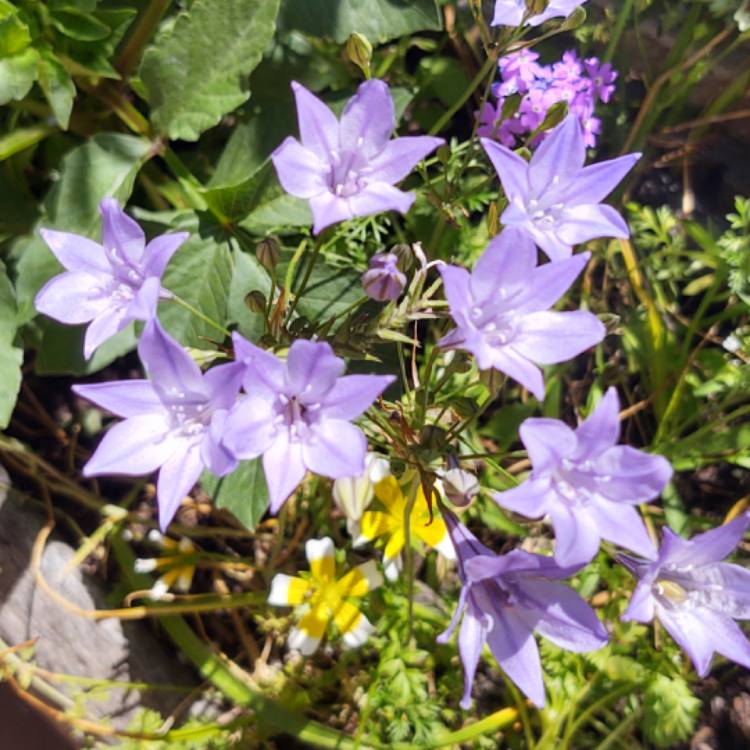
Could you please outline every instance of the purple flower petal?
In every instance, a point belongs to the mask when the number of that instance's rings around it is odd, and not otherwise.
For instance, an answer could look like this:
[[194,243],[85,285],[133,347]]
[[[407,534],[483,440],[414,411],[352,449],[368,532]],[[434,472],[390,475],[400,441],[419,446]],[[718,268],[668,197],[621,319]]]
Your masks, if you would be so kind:
[[414,193],[404,192],[384,182],[377,181],[368,184],[347,200],[354,216],[365,216],[391,210],[404,214],[408,213],[416,198]]
[[393,101],[387,85],[381,80],[373,79],[364,82],[360,85],[355,96],[350,99],[342,114],[340,125],[340,146],[345,151],[361,151],[364,157],[368,159],[382,151],[395,128],[396,122]]
[[583,565],[591,561],[596,555],[599,549],[600,541],[600,535],[594,520],[585,508],[573,508],[567,504],[563,501],[549,507],[548,512],[555,531],[555,561],[561,566]]
[[735,564],[725,563],[711,563],[691,570],[691,583],[696,591],[706,596],[711,601],[711,606],[721,611],[734,619],[750,619],[750,570]]
[[238,467],[238,459],[232,452],[227,449],[223,442],[226,420],[229,412],[220,409],[214,412],[209,427],[207,434],[201,445],[201,461],[214,474],[220,477],[225,476]]
[[464,680],[464,691],[460,705],[465,711],[471,707],[471,692],[475,674],[487,636],[487,632],[481,621],[468,611],[465,615],[460,628],[458,639],[458,646],[463,668]]
[[498,287],[507,288],[517,285],[527,285],[535,273],[537,261],[537,250],[527,234],[515,228],[508,228],[492,240],[475,265],[471,278],[471,290],[476,299],[486,299],[495,294]]
[[241,459],[252,459],[267,451],[274,442],[277,430],[274,421],[276,415],[270,402],[251,393],[242,399],[230,413],[226,420],[223,442],[229,451]]
[[631,551],[647,559],[655,559],[657,555],[657,550],[649,535],[641,516],[635,508],[625,504],[597,498],[588,503],[582,512],[586,513],[590,516],[597,528],[599,535],[604,539]]
[[140,475],[152,473],[172,454],[174,443],[169,436],[169,426],[163,413],[135,416],[116,424],[107,431],[98,447],[83,469],[83,474],[88,477],[106,474]]
[[299,394],[300,399],[306,403],[315,403],[327,395],[345,369],[345,362],[335,355],[331,347],[326,343],[318,343],[298,338],[290,347],[287,359],[287,369],[289,386],[292,392]]
[[155,276],[161,279],[168,263],[173,255],[189,237],[189,233],[185,232],[178,232],[161,235],[151,240],[146,247],[144,257],[144,272],[146,276]]
[[642,582],[637,585],[630,600],[627,609],[621,618],[624,622],[634,620],[643,623],[647,623],[652,621],[654,617],[655,606],[654,599],[651,592],[651,582]]
[[272,514],[276,514],[289,496],[305,477],[306,469],[302,457],[302,448],[300,443],[290,443],[288,435],[282,431],[271,446],[263,455],[263,464],[270,501],[269,509]]
[[232,338],[236,360],[243,363],[247,369],[244,383],[246,391],[256,396],[261,396],[268,399],[273,399],[277,393],[284,390],[286,383],[286,368],[284,362],[274,355],[256,346],[248,341],[238,333],[234,331]]
[[526,279],[526,287],[517,303],[517,310],[526,313],[545,311],[557,303],[562,296],[567,292],[586,265],[590,257],[590,253],[581,253],[574,256],[548,263],[531,270]]
[[221,410],[229,410],[235,405],[245,371],[245,365],[239,361],[213,367],[204,374],[203,378],[214,409]]
[[309,204],[314,220],[313,233],[317,235],[324,229],[333,224],[353,218],[354,214],[350,203],[347,199],[341,198],[329,192],[325,192],[310,198]]
[[549,479],[545,478],[536,479],[532,478],[513,488],[493,494],[493,498],[498,505],[529,518],[540,518],[546,514],[547,505],[549,500],[554,500],[555,495],[551,492]]
[[306,467],[315,473],[335,479],[345,477],[358,476],[364,474],[367,442],[361,430],[347,421],[327,418],[312,427],[313,437],[302,444],[303,461]]
[[593,204],[600,203],[621,181],[641,157],[641,153],[631,153],[612,160],[603,161],[583,168],[577,176],[574,184],[564,198],[572,204]]
[[291,83],[296,102],[298,123],[301,139],[304,147],[314,152],[316,156],[323,161],[327,161],[330,153],[339,148],[339,122],[330,108],[303,86],[296,82]]
[[395,376],[355,375],[349,375],[339,378],[335,384],[324,398],[321,405],[326,418],[330,418],[350,420],[357,418],[366,411],[389,385],[395,380]]
[[377,175],[378,181],[394,184],[405,178],[419,162],[445,142],[444,139],[427,136],[408,136],[394,139],[385,144],[381,152],[369,161],[368,169]]
[[118,416],[125,418],[159,413],[163,412],[162,404],[155,390],[148,380],[140,379],[80,385],[75,385],[71,388],[77,395]]
[[545,704],[545,693],[539,653],[530,624],[509,608],[495,609],[492,628],[488,634],[488,644],[496,660],[508,676],[537,707],[542,708]]
[[605,326],[593,314],[580,310],[569,312],[536,312],[525,316],[520,322],[518,328],[518,337],[513,344],[515,350],[521,355],[541,364],[552,364],[569,360],[602,341],[606,334]]
[[122,210],[118,201],[113,198],[106,198],[100,202],[99,207],[102,218],[102,244],[109,255],[133,264],[139,264],[143,257],[145,246],[145,236],[140,226]]
[[133,320],[143,320],[148,321],[155,317],[158,303],[161,291],[161,286],[159,278],[153,276],[146,279],[136,293],[135,296],[126,309],[126,317],[129,322]]
[[548,418],[529,418],[522,423],[519,429],[519,433],[533,466],[533,476],[538,477],[558,467],[562,460],[567,457],[576,449],[576,439],[574,431],[560,421]]
[[286,192],[299,198],[308,199],[323,193],[329,189],[326,179],[328,169],[326,164],[310,149],[303,146],[292,136],[286,138],[271,156],[280,183]]
[[620,432],[619,413],[620,406],[617,392],[614,387],[610,387],[601,399],[592,413],[576,430],[578,445],[577,449],[572,457],[575,460],[584,460],[598,455],[609,448],[615,446],[619,439]]
[[718,623],[712,621],[708,628],[704,616],[711,617],[707,610],[702,612],[699,617],[692,613],[681,609],[670,609],[660,606],[656,610],[659,620],[670,635],[680,647],[687,653],[700,677],[705,677],[708,673],[714,649],[711,627]]
[[564,185],[574,178],[583,166],[585,159],[585,147],[582,130],[578,118],[570,113],[562,123],[552,130],[550,134],[535,151],[529,164],[528,178],[531,190],[540,193],[556,185]]
[[664,544],[667,548],[664,560],[672,566],[699,566],[721,561],[730,554],[742,539],[746,530],[750,524],[750,514],[744,513],[728,523],[697,535],[688,541],[681,538],[668,528],[664,528]]
[[544,400],[545,394],[544,380],[541,370],[526,358],[512,346],[507,346],[503,348],[491,350],[492,360],[492,366],[496,369],[512,378],[534,395],[540,402]]
[[600,477],[597,487],[599,494],[612,500],[634,503],[646,502],[660,495],[672,475],[672,467],[663,456],[651,455],[631,447],[618,445],[607,450],[594,460],[594,470]]
[[540,579],[529,579],[524,582],[524,604],[528,600],[534,602],[540,614],[535,630],[560,648],[574,652],[586,652],[596,650],[604,646],[608,639],[606,628],[599,620],[593,610],[580,595],[565,585]]
[[200,443],[190,445],[182,445],[162,464],[157,481],[157,494],[160,530],[164,532],[173,518],[183,500],[197,482],[203,470],[203,463],[201,458]]
[[576,205],[565,210],[558,232],[560,239],[573,245],[588,241],[598,237],[609,237],[627,239],[630,235],[628,227],[625,221],[615,209],[607,205]]
[[131,320],[127,313],[127,307],[112,307],[111,302],[109,307],[92,320],[86,330],[84,338],[84,356],[88,361],[99,346],[129,324]]
[[79,324],[89,322],[109,308],[111,301],[106,289],[108,278],[100,274],[84,271],[69,271],[53,277],[44,285],[35,298],[35,305],[38,311],[58,321],[69,324]]
[[112,274],[112,268],[102,246],[85,237],[70,233],[40,228],[39,232],[42,238],[58,260],[69,271],[85,271],[89,272],[98,271],[108,275]]
[[139,355],[149,376],[161,398],[168,403],[190,403],[197,400],[208,399],[208,393],[200,369],[185,350],[170,336],[165,332],[157,320],[153,319],[146,325],[140,339],[138,347]]
[[482,138],[481,142],[501,181],[504,190],[509,201],[513,201],[516,196],[525,196],[530,188],[528,180],[528,163],[522,158],[509,149],[487,138]]

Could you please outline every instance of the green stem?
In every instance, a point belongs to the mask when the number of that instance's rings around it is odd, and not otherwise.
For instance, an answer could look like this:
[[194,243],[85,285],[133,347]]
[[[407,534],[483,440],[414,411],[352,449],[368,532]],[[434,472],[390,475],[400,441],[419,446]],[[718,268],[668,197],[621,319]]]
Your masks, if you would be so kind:
[[170,293],[173,301],[185,308],[197,317],[223,334],[224,338],[231,336],[231,332],[203,313],[185,300],[171,292]]
[[608,45],[605,53],[602,59],[603,63],[611,62],[618,44],[623,33],[629,17],[633,10],[634,0],[624,0],[618,14],[616,22]]
[[159,22],[171,3],[171,0],[151,0],[139,18],[132,31],[116,62],[115,67],[124,77],[128,77],[140,59],[143,49],[152,36]]
[[288,312],[287,320],[290,321],[300,299],[303,295],[306,289],[313,270],[318,259],[323,245],[322,239],[320,237],[315,245],[312,255],[306,269],[301,283],[298,289],[295,293]]
[[413,557],[413,551],[411,541],[411,518],[418,494],[420,483],[420,478],[419,473],[416,473],[409,489],[409,494],[404,511],[404,526],[405,546],[404,550],[405,556],[405,573],[407,582],[408,596],[408,624],[407,641],[410,641],[412,636],[413,616],[414,582]]

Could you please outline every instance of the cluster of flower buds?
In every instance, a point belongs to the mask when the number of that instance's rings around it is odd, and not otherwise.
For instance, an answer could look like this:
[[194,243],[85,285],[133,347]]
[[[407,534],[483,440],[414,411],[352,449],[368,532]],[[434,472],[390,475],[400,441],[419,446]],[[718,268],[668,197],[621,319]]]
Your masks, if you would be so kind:
[[[538,54],[527,48],[500,58],[498,65],[502,80],[493,86],[494,103],[487,102],[478,114],[479,122],[478,135],[494,139],[507,146],[514,147],[521,140],[535,133],[545,121],[553,107],[565,102],[568,110],[577,117],[582,127],[586,146],[594,147],[601,129],[601,120],[594,115],[597,102],[608,103],[614,93],[617,74],[609,63],[602,64],[596,57],[580,60],[575,51],[565,52],[561,60],[551,65],[540,65]],[[544,134],[537,134],[532,141],[532,146],[544,138]]]

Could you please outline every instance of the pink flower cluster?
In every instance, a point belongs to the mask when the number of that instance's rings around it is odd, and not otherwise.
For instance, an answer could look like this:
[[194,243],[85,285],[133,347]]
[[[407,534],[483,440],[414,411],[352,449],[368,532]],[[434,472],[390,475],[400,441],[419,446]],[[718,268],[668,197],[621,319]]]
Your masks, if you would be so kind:
[[[560,102],[566,102],[569,110],[581,121],[586,147],[594,147],[601,128],[601,120],[594,115],[597,102],[609,103],[615,88],[614,82],[618,74],[608,62],[603,64],[595,57],[581,60],[574,51],[565,52],[561,61],[545,66],[538,63],[539,54],[527,49],[523,49],[500,59],[498,65],[502,80],[493,86],[494,103],[487,102],[478,114],[479,120],[478,135],[491,138],[511,148],[517,145],[518,139],[533,133],[542,123],[551,107]],[[520,102],[512,115],[504,118],[503,114],[510,97],[520,97]],[[539,136],[532,145],[536,144],[544,136]]]

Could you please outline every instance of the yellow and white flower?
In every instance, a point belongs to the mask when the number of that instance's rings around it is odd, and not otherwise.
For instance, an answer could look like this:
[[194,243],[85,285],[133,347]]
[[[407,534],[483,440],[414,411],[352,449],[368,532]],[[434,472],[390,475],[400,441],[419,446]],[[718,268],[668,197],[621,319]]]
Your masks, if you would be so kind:
[[272,580],[268,603],[275,606],[290,606],[299,607],[300,619],[289,635],[288,646],[306,655],[313,654],[326,632],[329,622],[333,619],[346,647],[353,648],[363,645],[374,629],[370,622],[350,599],[362,597],[382,584],[383,580],[374,561],[369,561],[354,568],[340,579],[336,579],[335,552],[333,541],[328,537],[307,540],[305,549],[310,568],[310,576],[303,578],[279,573]]
[[[369,510],[362,515],[360,536],[354,541],[354,547],[383,537],[387,538],[384,550],[383,563],[386,577],[390,580],[397,579],[402,566],[401,553],[406,543],[405,513],[407,506],[407,499],[395,477],[389,476],[377,483],[374,489],[375,498],[382,504],[384,510]],[[436,508],[432,518],[420,483],[409,520],[411,545],[421,542],[437,551],[449,560],[455,560],[456,556],[446,525]]]
[[169,590],[173,588],[182,593],[189,592],[196,569],[194,556],[196,549],[192,542],[184,537],[178,541],[165,536],[153,529],[148,536],[149,540],[159,545],[167,553],[156,558],[136,559],[135,564],[136,572],[143,573],[164,570],[163,574],[156,581],[150,591],[149,598],[156,600],[163,600],[169,598]]
[[336,479],[333,484],[332,495],[336,504],[347,518],[347,529],[350,535],[356,538],[359,534],[359,526],[363,513],[369,506],[374,496],[374,485],[390,474],[390,468],[388,460],[384,457],[375,453],[368,453],[366,457],[365,472],[361,476]]

